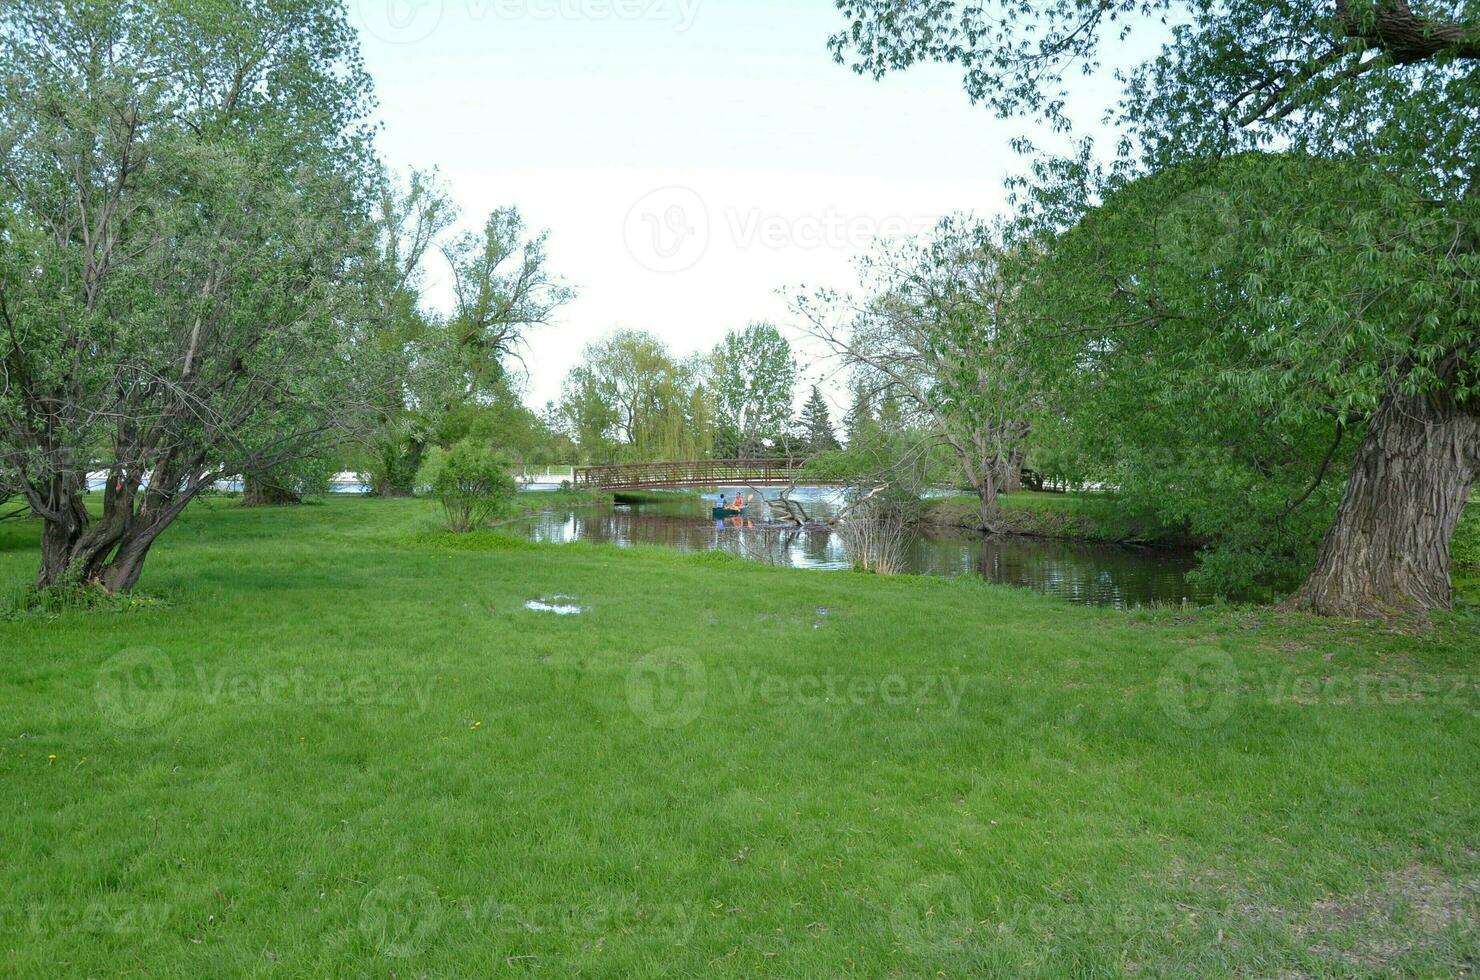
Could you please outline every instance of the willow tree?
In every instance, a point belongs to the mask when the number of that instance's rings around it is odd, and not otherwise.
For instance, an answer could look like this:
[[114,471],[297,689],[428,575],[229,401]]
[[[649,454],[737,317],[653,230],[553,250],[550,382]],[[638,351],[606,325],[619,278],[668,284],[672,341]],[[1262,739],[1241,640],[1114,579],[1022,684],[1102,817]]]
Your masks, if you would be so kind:
[[[363,191],[374,166],[362,120],[369,104],[368,80],[359,67],[357,41],[338,4],[324,0],[183,3],[135,0],[3,0],[0,11],[0,322],[6,339],[0,354],[0,469],[14,474],[19,493],[44,524],[38,586],[90,581],[112,591],[132,587],[156,538],[201,490],[223,473],[259,472],[322,450],[359,403],[350,326],[363,294],[360,272],[369,226]],[[90,468],[107,473],[100,515],[94,518],[84,499]]]
[[[1350,166],[1307,172],[1303,201],[1281,205],[1305,237],[1277,229],[1278,216],[1253,215],[1228,231],[1250,234],[1250,275],[1237,285],[1267,318],[1260,345],[1268,376],[1260,382],[1274,400],[1316,389],[1360,437],[1337,511],[1295,604],[1322,614],[1368,616],[1449,606],[1449,540],[1480,466],[1480,392],[1477,388],[1477,251],[1480,247],[1480,27],[1473,2],[1373,0],[1270,4],[1245,0],[1058,0],[1044,5],[1023,0],[838,0],[852,23],[832,41],[837,56],[874,75],[929,59],[962,64],[967,94],[1005,115],[1036,114],[1066,129],[1067,70],[1094,72],[1103,53],[1138,31],[1170,26],[1158,56],[1128,72],[1116,115],[1125,136],[1110,174],[1111,187],[1181,164],[1270,148]],[[1237,204],[1265,200],[1266,169],[1236,168],[1210,171]],[[1098,202],[1097,189],[1052,180],[1046,196],[1064,225]],[[1358,218],[1381,225],[1354,227],[1346,238],[1324,219],[1351,203]]]
[[579,441],[582,454],[588,459],[639,461],[694,458],[711,446],[712,428],[698,360],[677,359],[659,338],[647,331],[620,329],[586,346],[581,363],[568,374],[564,384],[561,410],[571,434]]

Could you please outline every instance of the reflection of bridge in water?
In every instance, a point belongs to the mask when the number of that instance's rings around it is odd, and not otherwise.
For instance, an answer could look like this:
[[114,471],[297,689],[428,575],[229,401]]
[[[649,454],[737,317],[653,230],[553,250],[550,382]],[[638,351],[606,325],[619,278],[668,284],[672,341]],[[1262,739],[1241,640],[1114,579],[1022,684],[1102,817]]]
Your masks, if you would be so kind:
[[749,486],[785,486],[793,484],[823,485],[836,484],[841,481],[803,477],[804,458],[742,458],[657,462],[578,467],[574,471],[575,485],[604,490],[623,490]]

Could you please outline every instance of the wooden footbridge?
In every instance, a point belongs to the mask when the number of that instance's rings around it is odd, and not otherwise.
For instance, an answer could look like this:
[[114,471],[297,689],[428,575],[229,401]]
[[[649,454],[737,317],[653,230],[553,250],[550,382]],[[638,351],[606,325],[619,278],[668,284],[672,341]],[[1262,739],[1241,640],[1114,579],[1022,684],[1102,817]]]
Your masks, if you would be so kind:
[[837,481],[802,476],[803,458],[742,458],[671,461],[579,467],[574,469],[574,482],[577,486],[603,490],[635,490],[644,489],[785,486],[793,483],[826,484]]

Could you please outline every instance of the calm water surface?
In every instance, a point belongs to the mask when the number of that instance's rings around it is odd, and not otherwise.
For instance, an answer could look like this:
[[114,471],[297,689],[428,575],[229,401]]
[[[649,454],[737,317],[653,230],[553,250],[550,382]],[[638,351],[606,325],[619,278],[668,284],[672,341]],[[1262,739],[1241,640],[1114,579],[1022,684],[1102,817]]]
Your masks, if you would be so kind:
[[[928,531],[912,533],[907,546],[905,572],[948,576],[977,575],[992,582],[1029,588],[1081,604],[1126,607],[1156,603],[1207,603],[1212,595],[1191,585],[1186,576],[1197,564],[1190,556],[1141,549],[1015,536],[986,536],[964,531]],[[713,521],[708,514],[715,494],[698,501],[689,496],[669,502],[616,505],[610,508],[552,509],[510,526],[532,540],[547,542],[583,541],[621,545],[660,544],[685,552],[719,550],[774,565],[823,570],[849,569],[851,563],[839,537],[825,528],[773,527],[759,520]],[[831,491],[808,488],[793,496],[805,500],[810,514],[822,515],[836,502]]]

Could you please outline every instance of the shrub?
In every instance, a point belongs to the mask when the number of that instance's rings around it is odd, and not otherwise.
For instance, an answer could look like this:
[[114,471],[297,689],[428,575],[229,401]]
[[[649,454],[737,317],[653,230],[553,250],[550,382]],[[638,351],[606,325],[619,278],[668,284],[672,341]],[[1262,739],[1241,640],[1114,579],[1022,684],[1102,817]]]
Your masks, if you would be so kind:
[[446,513],[448,531],[462,533],[480,527],[507,506],[515,495],[516,487],[505,459],[490,449],[470,441],[462,441],[442,454],[431,484]]
[[1455,567],[1480,567],[1480,503],[1471,502],[1462,514],[1451,544],[1451,561]]
[[911,520],[911,508],[875,498],[859,506],[836,526],[854,570],[890,575],[897,574],[904,569],[908,541],[907,530]]
[[435,493],[437,481],[447,455],[445,450],[439,446],[431,446],[421,455],[420,462],[412,481],[414,494]]

